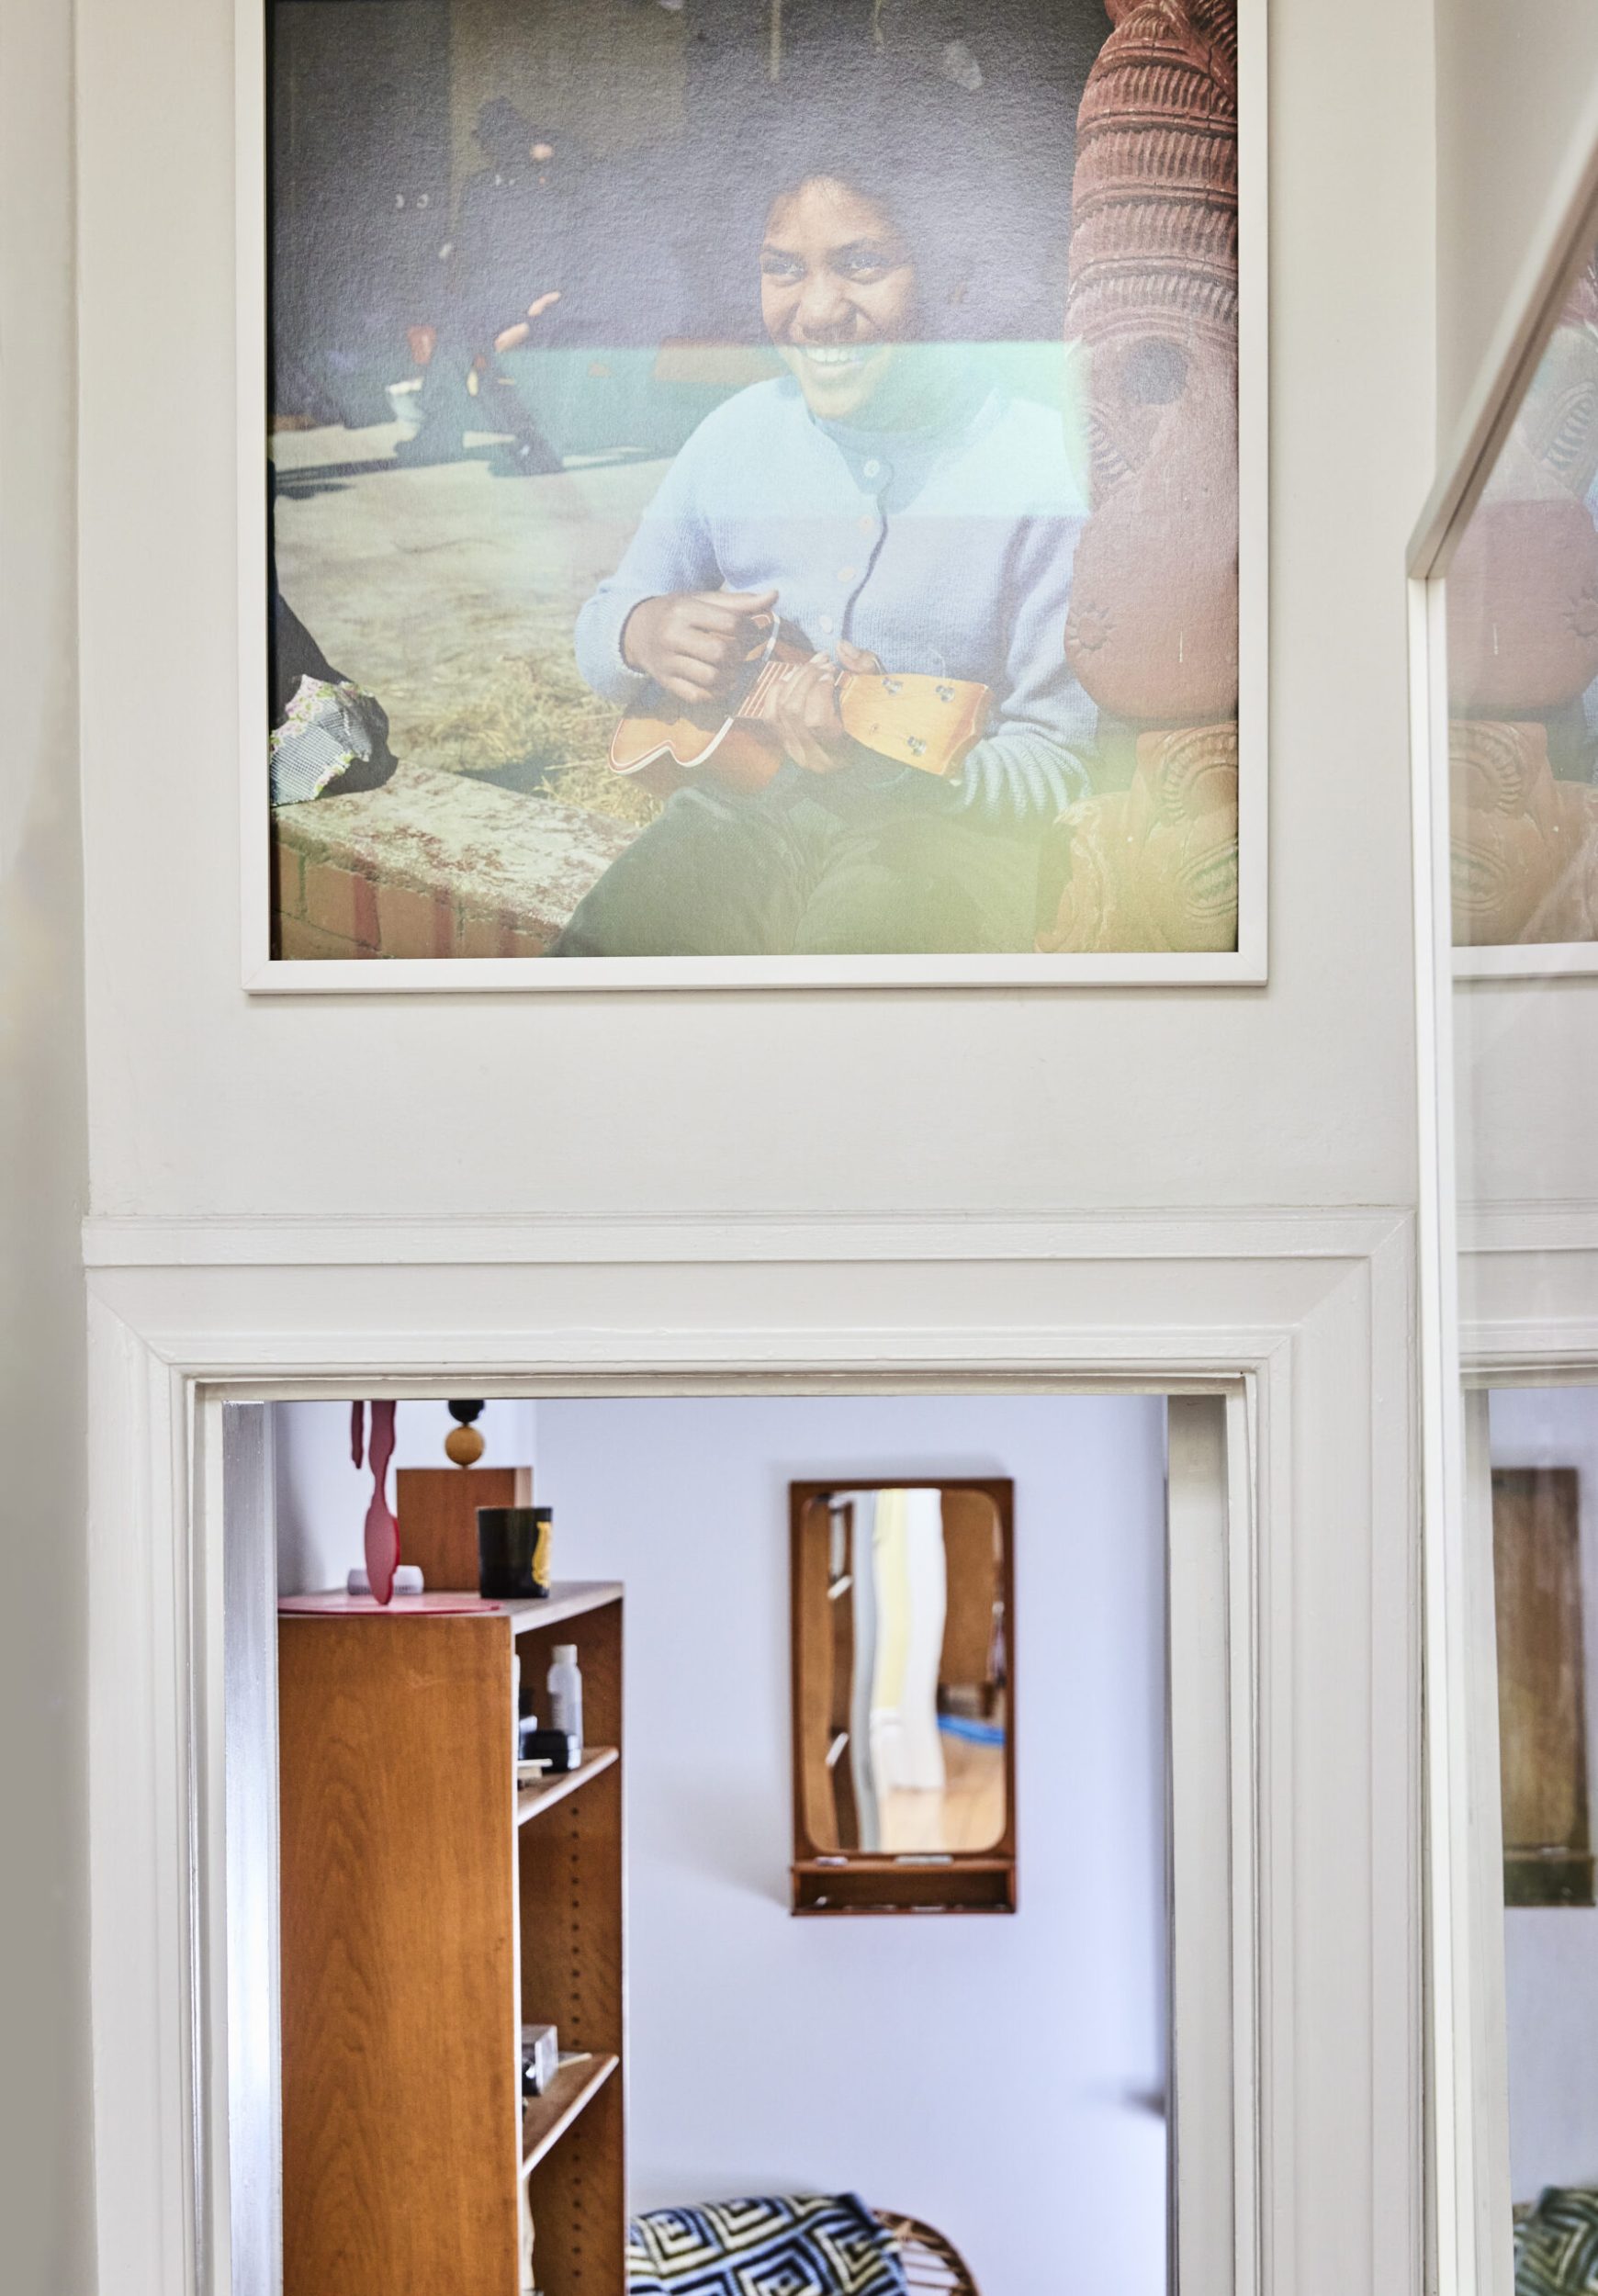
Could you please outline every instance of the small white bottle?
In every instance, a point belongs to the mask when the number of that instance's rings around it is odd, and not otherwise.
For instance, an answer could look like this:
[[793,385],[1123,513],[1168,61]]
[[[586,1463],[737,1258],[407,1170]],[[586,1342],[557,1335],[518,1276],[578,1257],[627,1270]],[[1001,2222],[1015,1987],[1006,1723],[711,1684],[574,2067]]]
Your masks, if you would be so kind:
[[549,1727],[571,1736],[580,1750],[582,1743],[582,1683],[576,1645],[558,1645],[554,1648],[552,1663],[546,1676],[550,1705]]

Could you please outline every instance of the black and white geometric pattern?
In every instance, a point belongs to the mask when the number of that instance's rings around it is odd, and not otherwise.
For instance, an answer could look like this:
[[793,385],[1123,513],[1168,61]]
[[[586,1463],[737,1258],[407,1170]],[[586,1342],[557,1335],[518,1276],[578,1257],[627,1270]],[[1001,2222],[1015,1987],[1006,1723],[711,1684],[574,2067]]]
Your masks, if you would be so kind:
[[1543,2191],[1536,2208],[1514,2227],[1514,2280],[1516,2296],[1592,2296],[1598,2289],[1598,2192],[1589,2189],[1550,2188]]
[[906,2296],[906,2281],[890,2235],[854,2195],[833,2197],[762,2198],[653,2212],[634,2220],[629,2228],[627,2256],[628,2296]]

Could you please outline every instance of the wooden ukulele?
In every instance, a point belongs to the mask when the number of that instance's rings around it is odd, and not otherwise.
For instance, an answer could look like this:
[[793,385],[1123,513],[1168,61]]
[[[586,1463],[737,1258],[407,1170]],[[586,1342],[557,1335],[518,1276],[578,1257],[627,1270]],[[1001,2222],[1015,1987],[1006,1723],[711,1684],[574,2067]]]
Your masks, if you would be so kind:
[[[682,711],[657,690],[627,711],[613,735],[609,762],[617,772],[638,776],[654,793],[664,795],[705,777],[741,793],[756,792],[772,781],[784,760],[771,724],[778,695],[809,658],[801,649],[771,639],[748,658],[749,680],[731,710],[720,703],[702,712]],[[873,674],[838,671],[836,685],[838,715],[850,738],[886,759],[938,777],[950,774],[982,734],[990,696],[986,685],[917,673]]]

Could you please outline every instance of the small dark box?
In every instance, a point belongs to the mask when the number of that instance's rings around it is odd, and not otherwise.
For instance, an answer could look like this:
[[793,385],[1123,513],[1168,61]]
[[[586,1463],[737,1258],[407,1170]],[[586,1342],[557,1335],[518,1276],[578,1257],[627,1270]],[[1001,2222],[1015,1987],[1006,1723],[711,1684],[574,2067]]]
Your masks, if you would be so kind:
[[547,1506],[480,1507],[477,1511],[480,1593],[486,1598],[507,1600],[540,1599],[549,1594],[549,1551],[552,1514]]
[[563,1773],[579,1767],[581,1761],[581,1748],[577,1739],[568,1733],[551,1729],[523,1730],[520,1751],[522,1761],[546,1761],[553,1772]]

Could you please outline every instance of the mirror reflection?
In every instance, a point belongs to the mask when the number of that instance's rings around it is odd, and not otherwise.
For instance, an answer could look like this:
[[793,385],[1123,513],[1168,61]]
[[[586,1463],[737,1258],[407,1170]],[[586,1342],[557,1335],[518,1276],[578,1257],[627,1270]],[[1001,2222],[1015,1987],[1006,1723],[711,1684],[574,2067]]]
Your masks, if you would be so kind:
[[1598,2039],[1598,1897],[1595,1894],[1591,1782],[1594,1758],[1592,1671],[1598,1647],[1598,1389],[1574,1385],[1474,1390],[1467,1404],[1492,1586],[1502,1851],[1503,2043],[1508,2090],[1509,2198],[1513,2208],[1516,2289],[1570,2287],[1570,2257],[1590,2253],[1598,2221],[1598,2093],[1592,2076]]
[[[905,1483],[794,1488],[795,1905],[809,1911],[836,1904],[836,1891],[816,1885],[816,1876],[878,1864],[872,1901],[884,1906],[906,1898],[906,1867],[917,1869],[908,1901],[919,1905],[942,1867],[932,1902],[1013,1903],[1010,1486],[1006,1483]],[[986,1876],[956,1870],[971,1858],[984,1862]],[[973,1896],[973,1878],[989,1885]]]
[[1461,947],[1592,942],[1598,929],[1598,254],[1592,255],[1576,281],[1451,563],[1446,586],[1454,940]]

